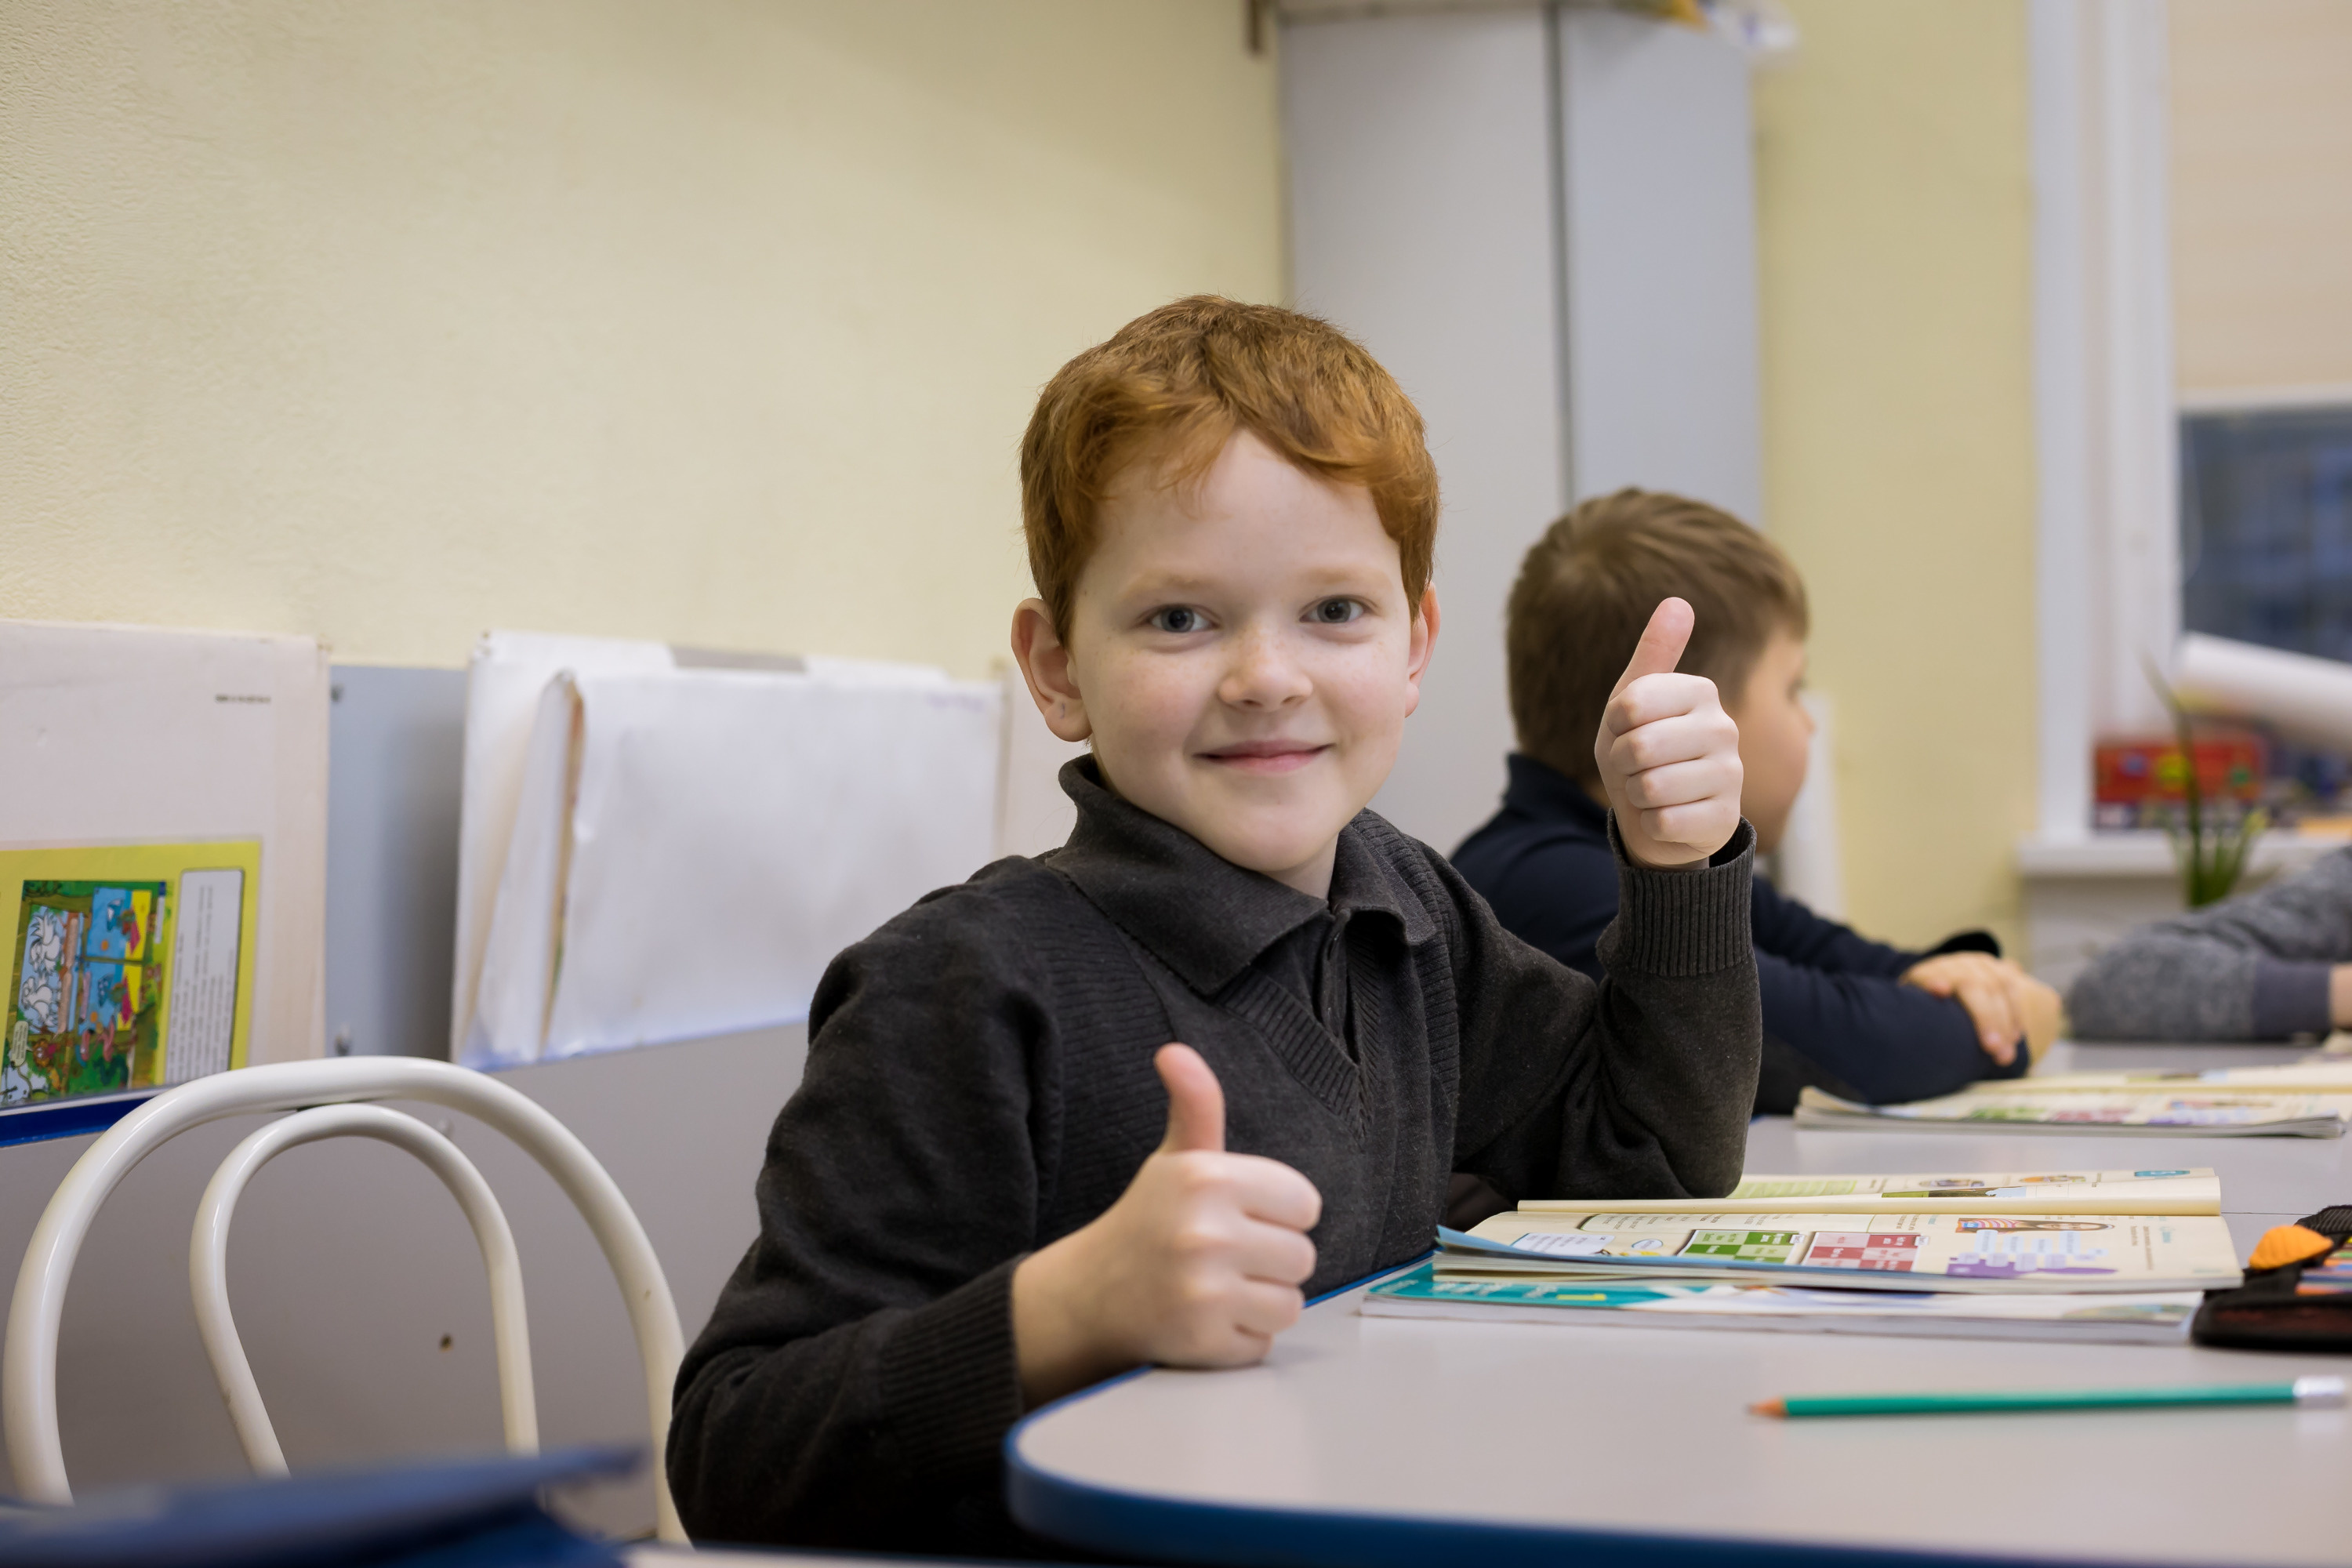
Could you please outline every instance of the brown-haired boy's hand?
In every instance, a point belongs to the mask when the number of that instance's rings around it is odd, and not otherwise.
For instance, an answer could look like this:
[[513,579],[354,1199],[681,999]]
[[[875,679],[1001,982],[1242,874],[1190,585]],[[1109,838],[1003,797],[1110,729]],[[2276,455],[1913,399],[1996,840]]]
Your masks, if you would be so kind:
[[1306,1176],[1278,1161],[1224,1151],[1223,1090],[1204,1060],[1188,1046],[1170,1044],[1154,1059],[1171,1100],[1167,1134],[1117,1203],[1093,1222],[1030,1256],[1014,1271],[1012,1295],[1016,1359],[1024,1398],[1034,1406],[1141,1362],[1202,1367],[1245,1365],[1263,1358],[1276,1335],[1297,1321],[1317,1255],[1307,1234],[1319,1218],[1320,1195]]
[[2013,1065],[2021,1042],[2037,1061],[2059,1033],[2062,1008],[2058,993],[2012,963],[1985,952],[1940,953],[1920,961],[1900,976],[1903,983],[1961,1003],[1976,1028],[1982,1050],[2000,1066]]
[[1605,709],[1594,745],[1595,762],[1626,853],[1639,864],[1660,868],[1701,865],[1727,842],[1738,827],[1743,775],[1737,726],[1725,711],[1712,680],[1675,671],[1696,622],[1689,604],[1671,596],[1659,603]]

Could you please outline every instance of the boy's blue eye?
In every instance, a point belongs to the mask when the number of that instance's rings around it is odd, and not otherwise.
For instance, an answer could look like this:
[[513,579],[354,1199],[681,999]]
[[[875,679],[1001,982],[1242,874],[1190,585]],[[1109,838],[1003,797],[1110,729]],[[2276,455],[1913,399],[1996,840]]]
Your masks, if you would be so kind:
[[1364,608],[1360,602],[1348,598],[1334,598],[1323,601],[1317,605],[1312,613],[1313,617],[1321,624],[1335,625],[1349,623],[1360,617]]
[[1198,612],[1189,607],[1178,605],[1165,607],[1155,612],[1150,622],[1155,629],[1171,634],[1182,634],[1200,629],[1203,620]]

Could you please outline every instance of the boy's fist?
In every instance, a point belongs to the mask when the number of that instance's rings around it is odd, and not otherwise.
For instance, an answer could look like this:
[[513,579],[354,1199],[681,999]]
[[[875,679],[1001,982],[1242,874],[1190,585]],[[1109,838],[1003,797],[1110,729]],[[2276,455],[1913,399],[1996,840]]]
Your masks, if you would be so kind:
[[1695,613],[1685,601],[1671,596],[1659,603],[1605,709],[1593,749],[1596,763],[1624,847],[1635,862],[1656,868],[1702,864],[1730,839],[1738,824],[1743,777],[1737,727],[1723,709],[1712,680],[1674,672],[1694,628]]
[[1276,1160],[1224,1152],[1223,1091],[1207,1064],[1190,1047],[1171,1043],[1154,1059],[1171,1100],[1166,1135],[1115,1205],[1093,1222],[1026,1258],[1012,1281],[1015,1349],[1024,1394],[1034,1405],[1140,1362],[1197,1366],[1243,1365],[1263,1358],[1275,1335],[1296,1321],[1304,1301],[1299,1286],[1314,1272],[1315,1248],[1306,1234],[1319,1219],[1320,1195],[1305,1176]]

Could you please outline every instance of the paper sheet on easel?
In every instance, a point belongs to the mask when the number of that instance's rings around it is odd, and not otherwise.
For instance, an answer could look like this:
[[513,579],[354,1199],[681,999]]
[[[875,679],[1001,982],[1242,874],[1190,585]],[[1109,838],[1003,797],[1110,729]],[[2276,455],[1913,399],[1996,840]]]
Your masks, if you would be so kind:
[[937,671],[813,660],[802,674],[693,669],[612,674],[559,671],[543,687],[516,773],[517,808],[505,844],[461,1060],[495,1066],[798,1020],[831,957],[929,890],[961,879],[989,859],[994,837],[1003,698],[994,684],[951,682]]
[[2325,746],[2352,746],[2352,666],[2336,659],[2317,658],[2192,632],[2180,638],[2172,681],[2182,698],[2204,710],[2247,715],[2270,721],[2287,733]]

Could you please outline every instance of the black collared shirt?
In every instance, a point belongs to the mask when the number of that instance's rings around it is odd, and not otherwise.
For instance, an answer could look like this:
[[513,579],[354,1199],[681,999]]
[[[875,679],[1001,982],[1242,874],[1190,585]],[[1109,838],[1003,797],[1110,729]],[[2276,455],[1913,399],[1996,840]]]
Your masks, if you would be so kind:
[[[1752,880],[1752,918],[1766,1043],[1757,1110],[1785,1114],[1805,1085],[1880,1103],[1948,1094],[1979,1079],[2018,1076],[2032,1065],[2026,1051],[2005,1069],[1985,1054],[1963,1005],[1899,983],[1902,974],[1927,954],[1875,942],[1779,893],[1760,874]],[[1513,754],[1502,809],[1454,852],[1453,863],[1508,930],[1570,966],[1598,977],[1600,936],[1617,914],[1619,891],[1606,810],[1573,780],[1531,757]],[[2000,948],[1985,932],[1968,932],[1949,939],[1936,951]]]
[[981,1552],[1018,1549],[1002,1516],[999,1444],[1022,1410],[1011,1325],[1010,1276],[1020,1258],[1100,1215],[1162,1138],[1167,1104],[1150,1059],[1171,1038],[1199,1049],[1224,1089],[1228,1149],[1284,1160],[1312,1180],[1324,1198],[1311,1294],[1412,1258],[1427,1247],[1451,1172],[1473,1173],[1507,1195],[1671,1196],[1719,1194],[1738,1178],[1759,1050],[1758,1001],[1748,929],[1749,832],[1702,870],[1657,873],[1622,865],[1624,916],[1600,944],[1610,975],[1600,986],[1510,936],[1440,857],[1366,812],[1339,835],[1329,898],[1321,901],[1223,860],[1184,832],[1115,797],[1084,760],[1064,770],[1079,821],[1066,847],[1044,858],[1006,860],[927,899],[835,959],[814,997],[807,1071],[772,1131],[757,1191],[761,1229],[681,1369],[668,1456],[672,1485],[689,1531],[709,1539]]

